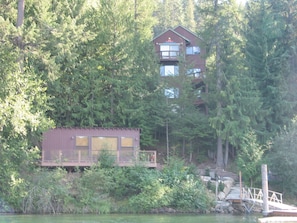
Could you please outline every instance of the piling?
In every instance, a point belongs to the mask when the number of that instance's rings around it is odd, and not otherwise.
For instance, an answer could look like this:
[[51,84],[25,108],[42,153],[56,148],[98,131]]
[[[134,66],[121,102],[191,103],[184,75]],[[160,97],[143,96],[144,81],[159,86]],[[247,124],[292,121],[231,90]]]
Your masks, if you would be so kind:
[[269,212],[268,197],[268,180],[267,169],[267,165],[265,164],[264,163],[261,167],[262,179],[262,183],[263,199],[263,215],[266,216],[267,216]]

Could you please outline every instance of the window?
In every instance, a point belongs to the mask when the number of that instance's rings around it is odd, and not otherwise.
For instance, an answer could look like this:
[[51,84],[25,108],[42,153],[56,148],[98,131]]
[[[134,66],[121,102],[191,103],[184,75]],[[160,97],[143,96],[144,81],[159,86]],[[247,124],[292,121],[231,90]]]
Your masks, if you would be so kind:
[[121,137],[121,148],[119,152],[119,160],[122,162],[130,162],[134,159],[134,155],[133,142],[134,141],[133,138],[129,137]]
[[160,72],[161,76],[178,76],[179,74],[179,67],[174,65],[165,65],[160,67]]
[[166,59],[175,58],[178,56],[179,56],[179,45],[176,43],[167,43],[163,44],[160,44],[160,54],[162,59]]
[[76,145],[76,149],[88,149],[89,147],[89,141],[88,136],[76,136],[76,140],[75,145]]
[[199,68],[194,68],[190,69],[187,69],[187,75],[195,77],[199,77],[201,72],[201,69]]
[[133,147],[133,138],[127,137],[121,137],[121,147]]
[[165,89],[164,93],[167,98],[178,98],[179,96],[179,89],[177,88],[167,88],[169,89]]
[[186,48],[186,53],[187,55],[191,55],[200,54],[200,48],[197,46],[191,46]]
[[197,98],[201,98],[201,92],[203,92],[199,89],[198,89],[193,93],[195,94]]

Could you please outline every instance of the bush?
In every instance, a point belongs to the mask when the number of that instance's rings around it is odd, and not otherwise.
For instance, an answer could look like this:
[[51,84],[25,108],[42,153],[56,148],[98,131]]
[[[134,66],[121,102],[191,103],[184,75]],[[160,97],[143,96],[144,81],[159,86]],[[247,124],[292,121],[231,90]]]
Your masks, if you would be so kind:
[[111,209],[110,188],[113,188],[115,185],[110,174],[109,169],[99,168],[94,166],[93,168],[85,170],[82,174],[80,178],[78,178],[76,185],[76,192],[75,197],[76,201],[74,209],[78,211],[75,212],[90,213],[110,213]]
[[140,194],[134,196],[129,199],[129,203],[132,210],[133,209],[137,212],[143,212],[150,211],[150,210],[162,207],[167,206],[171,203],[170,193],[171,189],[167,186],[164,185],[156,179],[157,180],[151,181],[149,185],[144,186],[144,187]]
[[180,184],[174,186],[172,190],[172,200],[171,207],[176,208],[182,210],[188,210],[186,211],[197,210],[204,211],[210,208],[212,203],[212,201],[204,185],[197,179],[195,179],[193,175],[189,175],[187,180],[182,182],[180,182]]
[[130,206],[134,208],[137,212],[147,211],[163,207],[171,207],[180,210],[205,210],[211,207],[212,200],[205,186],[195,174],[193,168],[185,166],[184,161],[177,158],[172,158],[170,163],[168,163],[161,173],[154,171],[154,174],[146,174],[145,177],[140,178],[142,187],[141,192],[137,195],[133,196],[129,201]]
[[41,170],[36,173],[29,181],[27,193],[23,200],[23,204],[22,209],[23,213],[57,213],[64,212],[64,205],[66,200],[70,198],[69,190],[71,185],[66,181],[66,171],[60,169],[56,169],[52,171],[45,171]]

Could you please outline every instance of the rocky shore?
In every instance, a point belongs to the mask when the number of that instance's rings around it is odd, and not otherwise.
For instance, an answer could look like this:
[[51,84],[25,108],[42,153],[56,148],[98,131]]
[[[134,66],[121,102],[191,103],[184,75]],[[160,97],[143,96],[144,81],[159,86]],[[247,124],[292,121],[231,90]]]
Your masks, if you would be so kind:
[[13,207],[12,209],[9,205],[8,205],[0,198],[0,213],[14,213]]

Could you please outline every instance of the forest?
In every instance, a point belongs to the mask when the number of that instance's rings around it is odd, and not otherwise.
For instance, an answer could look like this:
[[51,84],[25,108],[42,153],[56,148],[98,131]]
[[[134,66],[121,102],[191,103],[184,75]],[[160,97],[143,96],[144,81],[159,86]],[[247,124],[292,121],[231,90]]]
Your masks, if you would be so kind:
[[[109,212],[116,209],[110,207],[111,201],[116,198],[129,198],[130,205],[139,207],[143,211],[162,206],[181,205],[177,208],[206,210],[212,199],[194,200],[197,194],[203,194],[203,187],[187,177],[193,173],[190,166],[182,170],[170,162],[171,157],[177,165],[193,165],[209,159],[209,154],[214,154],[211,158],[217,167],[241,171],[245,182],[250,185],[258,185],[261,164],[266,163],[272,176],[271,185],[286,196],[296,199],[297,137],[297,90],[297,0],[247,0],[244,5],[235,0],[57,0],[0,0],[0,78],[1,82],[0,95],[0,197],[15,209],[22,212]],[[162,174],[139,168],[133,170],[99,167],[86,171],[78,183],[71,179],[71,192],[65,193],[69,185],[63,183],[68,176],[62,169],[48,170],[39,168],[42,132],[55,127],[120,127],[141,129],[141,149],[159,149],[168,165]],[[175,102],[175,110],[167,103],[164,91],[166,86],[160,77],[160,70],[152,42],[153,38],[168,29],[180,25],[187,28],[204,40],[202,48],[206,50],[207,69],[204,80],[209,90],[201,96],[207,107],[207,114],[202,114],[192,102],[192,86],[189,81],[185,86],[185,95]],[[97,190],[97,201],[92,200],[92,190]],[[71,199],[77,199],[77,206],[73,207]],[[123,179],[121,175],[130,176],[131,181]],[[123,191],[128,186],[132,187],[131,191]],[[88,208],[83,210],[83,204],[88,204]],[[160,194],[168,194],[160,200]],[[97,180],[90,185],[95,175]],[[107,175],[110,180],[101,180]],[[166,144],[170,146],[166,155]],[[130,182],[141,182],[132,186]],[[176,161],[176,155],[183,160]],[[49,196],[39,197],[41,193]]]

